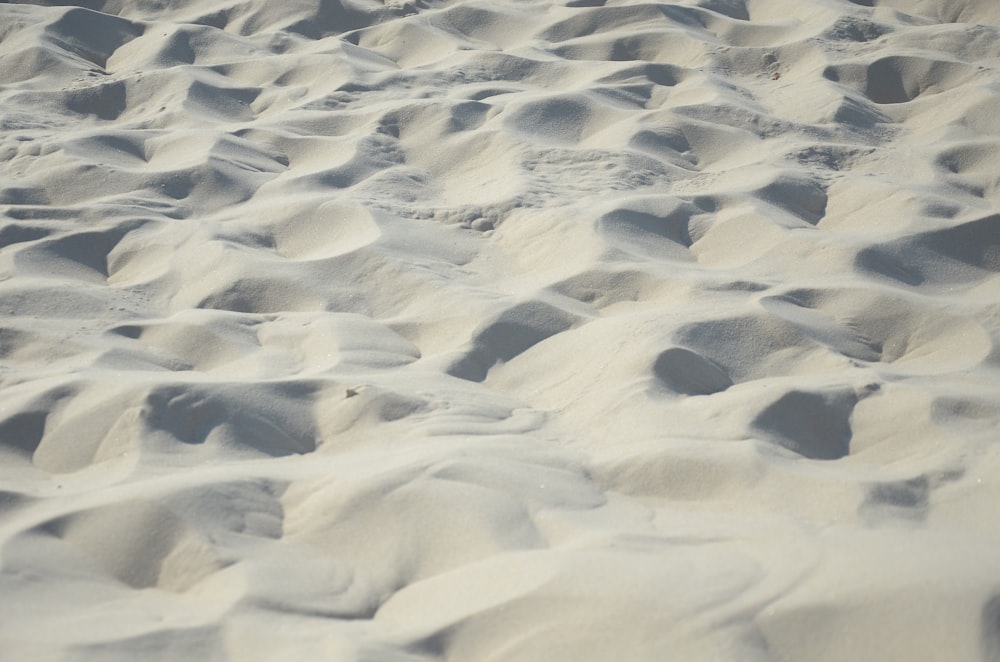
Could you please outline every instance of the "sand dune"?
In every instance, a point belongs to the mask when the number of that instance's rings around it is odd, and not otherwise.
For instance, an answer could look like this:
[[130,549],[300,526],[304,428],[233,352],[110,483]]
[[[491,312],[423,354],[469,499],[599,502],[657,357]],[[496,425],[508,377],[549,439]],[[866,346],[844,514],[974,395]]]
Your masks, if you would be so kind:
[[1000,113],[1000,6],[993,0],[550,0],[250,0],[84,0],[0,5],[0,658],[24,660],[754,660],[1000,660],[1000,530],[994,511],[1000,492]]

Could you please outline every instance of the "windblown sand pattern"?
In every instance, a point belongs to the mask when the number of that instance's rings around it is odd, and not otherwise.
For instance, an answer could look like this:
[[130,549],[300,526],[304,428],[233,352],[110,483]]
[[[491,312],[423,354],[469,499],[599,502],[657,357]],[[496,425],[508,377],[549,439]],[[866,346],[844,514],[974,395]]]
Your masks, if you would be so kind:
[[1000,4],[994,0],[416,0],[87,0],[0,5],[0,660],[92,662],[158,660],[532,661],[681,660],[689,661],[1000,660]]

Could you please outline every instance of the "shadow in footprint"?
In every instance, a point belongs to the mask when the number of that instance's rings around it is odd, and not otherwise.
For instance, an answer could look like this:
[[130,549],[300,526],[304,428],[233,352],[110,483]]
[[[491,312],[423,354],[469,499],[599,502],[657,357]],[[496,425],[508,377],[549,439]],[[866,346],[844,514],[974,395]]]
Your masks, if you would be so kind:
[[927,476],[920,476],[909,480],[874,484],[868,489],[865,499],[859,507],[858,513],[865,521],[875,524],[888,520],[900,520],[923,521],[927,515],[930,501],[931,485]]
[[471,381],[480,382],[486,379],[487,373],[495,364],[508,361],[546,339],[571,327],[576,320],[575,316],[539,301],[530,301],[518,305],[504,312],[493,321],[481,327],[473,339],[472,348],[447,371],[450,375]]
[[983,218],[958,224],[948,228],[919,234],[884,244],[873,245],[858,252],[855,262],[856,267],[873,274],[885,276],[908,285],[917,286],[927,282],[937,284],[972,282],[980,280],[990,273],[1000,272],[1000,215],[991,215]]
[[1000,594],[988,600],[981,611],[981,638],[982,658],[983,662],[1000,662]]
[[682,347],[674,347],[661,352],[654,361],[653,372],[659,381],[673,391],[685,395],[705,395],[723,391],[734,384],[724,369],[715,363],[697,353]]
[[764,410],[753,422],[753,427],[782,446],[810,459],[831,460],[844,457],[849,454],[852,432],[849,420],[857,400],[855,393],[847,390],[830,393],[819,393],[800,391],[788,392]]
[[693,206],[683,206],[664,216],[630,209],[619,209],[604,215],[597,221],[597,230],[609,244],[630,254],[655,259],[669,259],[689,261],[693,259],[688,250],[692,242],[689,230],[689,223],[694,211]]
[[7,447],[31,455],[36,451],[41,442],[44,433],[45,425],[48,414],[44,411],[27,411],[15,414],[0,423],[0,447]]

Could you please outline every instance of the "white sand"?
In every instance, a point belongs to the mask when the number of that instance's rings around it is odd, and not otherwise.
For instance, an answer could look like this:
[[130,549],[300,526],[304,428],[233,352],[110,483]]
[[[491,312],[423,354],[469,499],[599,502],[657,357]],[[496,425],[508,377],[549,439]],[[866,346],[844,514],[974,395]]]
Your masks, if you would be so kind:
[[1000,661],[1000,3],[995,0],[415,0],[82,0],[79,7],[0,4],[0,659],[21,661],[268,660],[423,661]]

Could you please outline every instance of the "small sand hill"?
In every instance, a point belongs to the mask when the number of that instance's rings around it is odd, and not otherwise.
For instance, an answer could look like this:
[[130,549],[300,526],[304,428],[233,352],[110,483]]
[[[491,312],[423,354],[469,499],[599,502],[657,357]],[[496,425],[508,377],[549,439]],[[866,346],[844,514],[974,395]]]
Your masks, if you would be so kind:
[[677,660],[777,662],[1000,660],[1000,445],[1000,5],[994,0],[166,0],[88,0],[0,4],[0,659],[41,661],[328,660],[395,662]]

